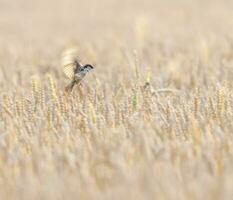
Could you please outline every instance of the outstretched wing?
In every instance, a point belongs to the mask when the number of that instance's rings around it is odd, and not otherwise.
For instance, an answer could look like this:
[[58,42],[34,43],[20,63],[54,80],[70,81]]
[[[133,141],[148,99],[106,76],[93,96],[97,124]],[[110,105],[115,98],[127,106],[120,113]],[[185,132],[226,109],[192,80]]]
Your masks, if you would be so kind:
[[65,50],[62,55],[62,60],[61,64],[63,68],[63,71],[66,77],[72,80],[74,77],[75,71],[80,68],[81,68],[81,65],[79,61],[78,62],[77,53],[77,49],[73,48],[71,48],[66,50]]

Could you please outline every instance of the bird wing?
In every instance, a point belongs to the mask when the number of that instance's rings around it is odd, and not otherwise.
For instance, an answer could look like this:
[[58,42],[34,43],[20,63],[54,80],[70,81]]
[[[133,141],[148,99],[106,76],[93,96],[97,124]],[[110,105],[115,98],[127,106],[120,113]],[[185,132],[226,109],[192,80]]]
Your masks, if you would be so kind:
[[68,78],[72,80],[74,77],[75,71],[80,68],[81,68],[81,65],[77,57],[77,49],[73,48],[71,48],[66,50],[65,50],[62,55],[62,64],[64,75]]

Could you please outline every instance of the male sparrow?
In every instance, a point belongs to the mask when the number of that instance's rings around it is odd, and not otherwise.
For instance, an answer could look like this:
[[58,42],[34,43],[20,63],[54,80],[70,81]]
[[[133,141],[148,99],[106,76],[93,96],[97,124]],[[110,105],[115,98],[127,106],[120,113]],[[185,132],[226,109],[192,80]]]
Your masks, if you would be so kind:
[[63,71],[66,77],[70,79],[71,81],[71,83],[66,86],[65,91],[69,93],[72,92],[73,87],[77,84],[78,85],[86,75],[86,74],[94,68],[93,66],[89,64],[83,65],[80,63],[77,57],[77,50],[75,49],[68,49],[63,53],[62,60]]

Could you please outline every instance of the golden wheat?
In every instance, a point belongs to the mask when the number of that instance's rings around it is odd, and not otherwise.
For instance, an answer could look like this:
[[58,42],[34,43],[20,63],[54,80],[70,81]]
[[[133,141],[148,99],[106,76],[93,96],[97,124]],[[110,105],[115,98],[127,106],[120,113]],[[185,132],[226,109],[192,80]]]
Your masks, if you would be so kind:
[[[188,3],[184,0],[165,1],[153,0],[132,0],[119,1],[113,0],[93,1],[65,1],[45,0],[29,2],[18,0],[17,2],[5,1],[0,2],[1,32],[0,47],[0,200],[31,199],[59,200],[68,199],[194,199],[231,199],[233,195],[233,164],[232,160],[233,152],[232,120],[233,116],[233,74],[232,65],[233,61],[232,14],[233,5],[230,1],[204,0],[193,1]],[[79,56],[84,63],[93,63],[95,69],[69,96],[63,91],[67,83],[60,66],[61,53],[68,46],[77,47]],[[71,63],[71,57],[64,62]]]

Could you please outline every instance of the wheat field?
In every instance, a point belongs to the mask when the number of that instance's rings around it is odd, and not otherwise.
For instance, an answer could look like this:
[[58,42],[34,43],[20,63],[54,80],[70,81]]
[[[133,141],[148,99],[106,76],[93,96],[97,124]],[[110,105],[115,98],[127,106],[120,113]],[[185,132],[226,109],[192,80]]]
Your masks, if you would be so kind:
[[[85,0],[47,0],[34,1],[20,0],[14,1],[0,0],[0,200],[57,200],[78,199],[83,200],[98,199],[157,200],[216,199],[232,200],[233,192],[233,62],[233,2],[229,0],[143,0]],[[64,89],[69,81],[65,79],[60,64],[61,54],[64,48],[76,47],[83,63],[91,63],[96,68],[88,74],[80,87],[76,87],[71,95],[64,94]]]

